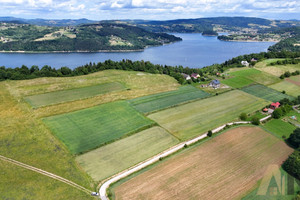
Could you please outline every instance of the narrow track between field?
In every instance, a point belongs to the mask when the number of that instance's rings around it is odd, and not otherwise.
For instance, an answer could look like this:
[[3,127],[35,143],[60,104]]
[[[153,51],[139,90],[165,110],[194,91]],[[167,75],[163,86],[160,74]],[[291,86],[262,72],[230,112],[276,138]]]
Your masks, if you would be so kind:
[[20,162],[12,159],[10,158],[5,157],[1,155],[0,154],[0,159],[2,160],[18,166],[41,174],[49,177],[64,183],[69,185],[73,187],[86,193],[91,194],[92,191],[89,190],[71,181],[54,174],[43,170],[26,164]]

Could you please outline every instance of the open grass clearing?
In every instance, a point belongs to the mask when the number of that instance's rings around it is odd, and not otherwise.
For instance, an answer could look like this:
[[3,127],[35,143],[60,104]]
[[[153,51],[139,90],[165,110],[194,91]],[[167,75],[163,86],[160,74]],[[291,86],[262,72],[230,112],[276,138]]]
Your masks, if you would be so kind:
[[261,71],[257,70],[253,68],[242,68],[240,69],[236,69],[231,72],[229,70],[229,76],[231,76],[231,78],[221,80],[221,82],[232,87],[236,88],[240,88],[246,86],[255,82],[255,83],[259,83],[264,85],[268,85],[276,83],[280,81],[281,80],[277,77]]
[[130,106],[128,102],[123,101],[116,102],[105,104],[65,114],[44,118],[44,122],[52,131],[68,148],[73,154],[79,154],[96,148],[100,146],[126,136],[148,126],[155,124],[152,120],[147,119]]
[[278,77],[287,71],[292,72],[297,71],[295,70],[300,70],[300,64],[294,64],[280,65],[268,66],[271,62],[275,62],[278,60],[285,60],[283,59],[269,59],[267,60],[266,60],[259,62],[255,65],[255,68],[261,71],[268,73],[277,77]]
[[134,108],[143,113],[148,113],[167,108],[182,103],[198,99],[204,98],[209,96],[209,94],[192,86],[183,86],[178,89],[178,90],[151,95],[137,98],[129,100],[129,102]]
[[30,103],[34,108],[38,107],[61,103],[64,102],[87,98],[111,92],[125,90],[125,88],[122,84],[117,82],[112,82],[114,83],[106,83],[98,85],[90,86],[79,88],[69,90],[65,90],[47,93],[30,96],[25,97],[25,100]]
[[85,99],[75,100],[77,101],[67,102],[38,108],[33,111],[36,117],[44,117],[61,114],[95,106],[101,104],[119,100],[130,99],[162,92],[175,90],[180,86],[175,79],[169,76],[165,75],[144,73],[132,71],[112,70],[103,71],[83,76],[71,77],[64,77],[56,78],[52,77],[48,78],[39,78],[30,80],[14,81],[8,81],[6,82],[10,92],[14,97],[20,101],[24,101],[23,97],[52,92],[72,89],[84,87],[93,86],[96,84],[102,84],[110,82],[118,82],[125,86],[127,90],[116,91]]
[[[7,82],[5,81],[0,83],[0,147],[0,154],[7,157],[61,176],[87,188],[92,190],[94,184],[90,177],[83,171],[75,161],[74,158],[59,140],[55,138],[40,119],[36,119],[28,105],[11,96],[7,88]],[[6,162],[0,161],[0,196],[6,199],[61,199],[75,199],[90,198],[82,192],[76,192],[73,188],[61,183],[48,178],[40,174],[21,169]]]
[[300,95],[300,84],[299,86],[290,82],[286,80],[282,81],[278,83],[271,85],[269,87],[274,89],[280,92],[285,91],[286,93],[287,94],[291,96],[298,97],[296,96]]
[[288,78],[285,80],[296,85],[300,87],[300,75],[296,76],[293,76],[289,78]]
[[95,199],[89,194],[87,194],[72,187],[67,184],[61,182],[40,174],[23,168],[19,167],[7,162],[0,160],[0,167],[1,171],[0,176],[0,194],[1,199],[72,199],[76,200],[89,199]]
[[285,122],[280,119],[273,119],[269,121],[264,125],[263,126],[266,130],[270,132],[279,138],[283,139],[282,137],[288,138],[291,133],[296,129],[296,127],[287,122]]
[[225,123],[238,119],[239,115],[243,112],[247,113],[251,113],[261,108],[269,103],[268,101],[261,99],[238,90],[232,90],[234,91],[227,92],[220,95],[201,100],[190,103],[165,110],[149,115],[148,117],[153,120],[166,129],[171,133],[182,140],[186,140],[197,136],[209,130],[217,127]]
[[116,200],[137,199],[235,199],[252,189],[263,176],[267,168],[271,164],[280,164],[294,151],[283,142],[258,127],[239,127],[228,131],[202,144],[182,152],[166,160],[143,173],[138,175],[114,188]]
[[152,128],[145,130],[133,135],[123,139],[99,148],[79,156],[76,159],[77,161],[90,176],[96,181],[100,181],[119,172],[124,170],[157,154],[178,143],[179,141],[174,137],[163,129],[159,127],[152,127]]
[[242,88],[241,90],[257,97],[268,100],[269,101],[276,102],[281,100],[285,98],[292,99],[294,98],[286,94],[284,94],[278,91],[268,87],[262,85],[256,84],[257,85],[253,85]]

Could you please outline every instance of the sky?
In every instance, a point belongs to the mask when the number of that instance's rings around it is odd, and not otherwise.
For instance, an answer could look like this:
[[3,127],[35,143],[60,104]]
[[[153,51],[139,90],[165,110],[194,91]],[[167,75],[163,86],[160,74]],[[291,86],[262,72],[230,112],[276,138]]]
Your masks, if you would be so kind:
[[184,18],[199,18],[206,17],[229,16],[239,16],[258,17],[270,19],[296,19],[300,20],[300,0],[92,0],[88,1],[78,0],[0,0],[0,16],[10,16],[31,19],[37,18],[52,19],[74,19],[85,18],[93,20],[122,19],[135,19],[158,20],[164,20]]

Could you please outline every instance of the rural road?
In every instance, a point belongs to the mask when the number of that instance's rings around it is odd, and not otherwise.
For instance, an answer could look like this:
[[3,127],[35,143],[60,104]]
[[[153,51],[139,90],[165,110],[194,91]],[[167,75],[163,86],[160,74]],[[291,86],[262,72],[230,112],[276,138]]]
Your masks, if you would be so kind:
[[[99,193],[101,200],[109,200],[109,199],[106,194],[106,192],[108,188],[111,184],[116,182],[121,179],[150,165],[156,162],[161,158],[168,156],[174,153],[183,148],[184,148],[185,144],[188,145],[194,144],[198,141],[207,137],[207,133],[205,133],[195,138],[188,141],[186,141],[174,146],[163,152],[151,158],[136,165],[131,168],[124,171],[113,176],[104,182],[101,186],[99,190]],[[234,122],[225,124],[211,131],[215,133],[223,129],[226,125],[241,124],[247,124],[252,123],[249,121],[242,121],[238,122]],[[271,115],[270,115],[266,117],[259,120],[263,121],[271,117]]]
[[32,171],[36,172],[54,179],[60,181],[73,187],[86,193],[91,194],[92,191],[89,190],[71,181],[54,174],[51,173],[43,170],[20,162],[0,155],[0,160],[2,160],[10,163],[21,167]]

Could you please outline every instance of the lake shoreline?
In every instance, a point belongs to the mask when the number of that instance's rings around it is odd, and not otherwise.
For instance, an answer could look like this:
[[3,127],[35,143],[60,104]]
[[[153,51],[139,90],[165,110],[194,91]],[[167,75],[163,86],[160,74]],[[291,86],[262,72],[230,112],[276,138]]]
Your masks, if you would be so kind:
[[8,51],[0,50],[0,53],[18,53],[31,54],[42,53],[40,54],[55,53],[118,53],[135,52],[141,52],[145,50],[146,49],[139,49],[135,50],[107,50],[89,51],[78,50],[76,51]]

